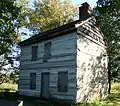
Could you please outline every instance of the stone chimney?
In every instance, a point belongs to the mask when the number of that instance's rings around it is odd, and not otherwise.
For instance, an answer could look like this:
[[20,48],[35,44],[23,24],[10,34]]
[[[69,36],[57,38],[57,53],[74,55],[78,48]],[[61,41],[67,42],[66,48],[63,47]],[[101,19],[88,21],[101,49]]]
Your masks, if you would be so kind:
[[86,1],[85,3],[81,4],[83,6],[79,7],[79,20],[85,20],[91,16],[92,16],[92,10],[90,6]]

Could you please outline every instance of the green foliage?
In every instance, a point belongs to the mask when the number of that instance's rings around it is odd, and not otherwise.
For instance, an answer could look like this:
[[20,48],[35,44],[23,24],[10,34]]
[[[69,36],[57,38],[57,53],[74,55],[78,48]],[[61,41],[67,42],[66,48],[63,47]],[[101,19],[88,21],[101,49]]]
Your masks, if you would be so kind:
[[[10,64],[12,65],[12,59],[8,56],[9,54],[12,50],[13,44],[14,44],[20,41],[20,38],[18,36],[18,28],[22,27],[21,26],[21,22],[22,22],[20,19],[21,7],[17,5],[15,0],[0,0],[0,84],[3,83],[6,78],[5,76],[6,76],[10,69],[6,69],[6,66]],[[3,74],[4,72],[4,76]]]
[[97,4],[97,8],[100,14],[106,14],[106,13],[112,16],[115,15],[113,16],[120,14],[120,10],[119,12],[120,8],[120,0],[98,0]]
[[15,2],[13,1],[15,0],[0,0],[0,55],[5,53],[9,51],[12,43],[15,42],[17,37],[15,32],[15,28],[18,28],[19,26],[18,17],[20,10],[20,8],[16,6]]
[[107,42],[107,50],[109,63],[108,64],[108,68],[111,73],[111,78],[114,80],[119,80],[120,71],[119,73],[120,65],[119,67],[120,59],[120,17],[119,19],[120,11],[120,1],[118,0],[98,0],[96,9],[97,17],[101,27],[101,29],[105,37],[105,41]]
[[19,14],[19,22],[21,23],[22,27],[26,26],[27,24],[26,15],[29,14],[30,6],[30,0],[17,0],[16,5],[19,7],[21,7],[21,12]]
[[16,84],[3,83],[0,85],[0,92],[3,92],[8,89],[10,93],[12,91],[17,91],[18,87],[18,85]]
[[34,5],[34,7],[30,9],[28,14],[25,15],[29,18],[29,21],[27,26],[30,30],[31,29],[35,31],[37,30],[38,31],[43,31],[58,27],[58,26],[63,25],[72,21],[73,21],[74,16],[77,14],[77,10],[76,6],[73,5],[71,1],[72,0],[35,0]]
[[9,79],[8,83],[15,84],[19,83],[18,82],[18,73],[11,73],[9,77]]

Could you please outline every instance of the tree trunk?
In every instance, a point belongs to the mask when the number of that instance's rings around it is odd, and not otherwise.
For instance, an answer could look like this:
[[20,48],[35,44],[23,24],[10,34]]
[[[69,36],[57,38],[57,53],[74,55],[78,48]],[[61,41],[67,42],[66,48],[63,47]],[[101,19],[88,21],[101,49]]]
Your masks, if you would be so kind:
[[110,57],[108,57],[108,81],[109,85],[108,90],[108,94],[110,94],[111,88],[111,66]]

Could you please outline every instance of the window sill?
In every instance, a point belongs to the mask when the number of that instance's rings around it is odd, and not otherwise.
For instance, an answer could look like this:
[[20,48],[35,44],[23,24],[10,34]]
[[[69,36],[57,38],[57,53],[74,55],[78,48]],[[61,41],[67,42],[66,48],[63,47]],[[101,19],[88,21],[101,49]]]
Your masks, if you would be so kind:
[[44,56],[43,59],[43,63],[48,62],[48,59],[51,59],[51,56],[47,57],[48,56]]

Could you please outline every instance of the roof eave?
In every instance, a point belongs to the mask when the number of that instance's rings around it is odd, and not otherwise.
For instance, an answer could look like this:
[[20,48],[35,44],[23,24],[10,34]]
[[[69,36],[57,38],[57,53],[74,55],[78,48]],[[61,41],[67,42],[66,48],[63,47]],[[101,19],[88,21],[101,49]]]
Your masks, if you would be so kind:
[[26,40],[19,43],[19,46],[29,45],[30,44],[39,42],[53,38],[59,36],[63,36],[63,35],[77,30],[75,26],[76,25],[72,26],[71,28],[67,28],[60,31],[55,32],[48,34],[50,33],[42,33],[34,36]]

